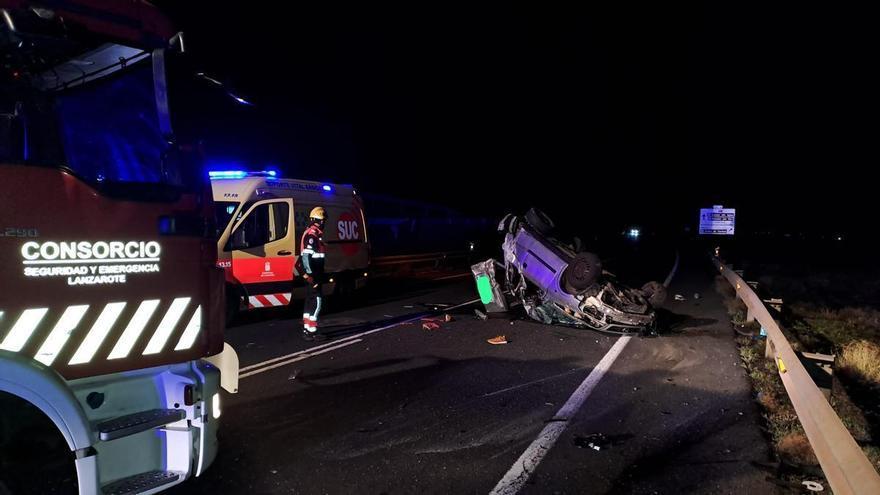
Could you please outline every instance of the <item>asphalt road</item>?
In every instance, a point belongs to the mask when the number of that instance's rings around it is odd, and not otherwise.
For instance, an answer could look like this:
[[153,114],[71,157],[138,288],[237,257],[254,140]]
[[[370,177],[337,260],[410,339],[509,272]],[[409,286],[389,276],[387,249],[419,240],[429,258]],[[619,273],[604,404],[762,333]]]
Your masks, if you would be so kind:
[[[752,461],[767,462],[768,446],[759,429],[759,417],[744,370],[740,367],[729,322],[713,287],[709,261],[685,254],[669,291],[687,296],[687,301],[668,300],[661,316],[661,336],[622,338],[589,331],[549,326],[521,319],[475,319],[472,304],[448,312],[455,320],[441,323],[438,330],[424,330],[419,316],[429,309],[424,304],[460,304],[477,298],[470,276],[440,280],[381,291],[360,307],[332,312],[323,321],[333,340],[311,344],[302,340],[296,311],[250,314],[227,331],[227,340],[238,350],[244,374],[238,395],[224,395],[220,455],[205,475],[176,488],[172,493],[347,493],[370,494],[431,493],[625,493],[769,493],[775,491]],[[632,284],[641,270],[646,279],[662,279],[672,264],[671,250],[660,256],[639,256],[641,268],[625,275]],[[507,345],[490,345],[486,339],[506,334]]]

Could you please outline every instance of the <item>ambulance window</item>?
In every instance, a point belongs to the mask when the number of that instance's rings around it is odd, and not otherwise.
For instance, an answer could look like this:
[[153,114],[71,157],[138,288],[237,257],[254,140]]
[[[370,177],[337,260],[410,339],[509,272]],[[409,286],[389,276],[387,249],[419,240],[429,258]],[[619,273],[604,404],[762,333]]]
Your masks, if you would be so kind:
[[270,204],[262,204],[253,209],[238,226],[232,234],[225,250],[234,250],[247,249],[263,245],[270,241],[269,208]]
[[285,202],[279,202],[275,203],[272,203],[272,211],[274,223],[274,231],[270,237],[270,241],[281,239],[287,236],[289,221],[289,205]]

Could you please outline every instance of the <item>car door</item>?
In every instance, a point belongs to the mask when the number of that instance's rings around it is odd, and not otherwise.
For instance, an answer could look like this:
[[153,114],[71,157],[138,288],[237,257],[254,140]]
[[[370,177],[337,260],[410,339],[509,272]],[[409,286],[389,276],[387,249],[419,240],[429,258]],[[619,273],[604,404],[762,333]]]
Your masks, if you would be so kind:
[[254,202],[233,228],[224,250],[231,252],[233,277],[241,284],[249,296],[289,293],[292,286],[295,244],[292,199],[275,199]]

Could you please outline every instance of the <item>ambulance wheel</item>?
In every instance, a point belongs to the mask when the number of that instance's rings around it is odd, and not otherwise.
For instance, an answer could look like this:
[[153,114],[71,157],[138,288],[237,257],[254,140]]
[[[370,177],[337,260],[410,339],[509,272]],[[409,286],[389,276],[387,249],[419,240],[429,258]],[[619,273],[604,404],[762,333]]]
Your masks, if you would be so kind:
[[227,286],[226,293],[226,319],[227,325],[237,317],[240,311],[241,295],[238,289],[232,286]]

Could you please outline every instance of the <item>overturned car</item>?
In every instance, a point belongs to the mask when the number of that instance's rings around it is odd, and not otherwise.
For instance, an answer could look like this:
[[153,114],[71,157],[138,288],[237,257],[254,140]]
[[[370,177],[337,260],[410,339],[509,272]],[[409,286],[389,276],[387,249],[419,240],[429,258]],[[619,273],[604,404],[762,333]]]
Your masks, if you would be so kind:
[[[640,289],[630,288],[618,282],[613,275],[603,271],[600,260],[595,254],[581,251],[577,241],[574,245],[565,244],[552,236],[553,222],[539,210],[531,209],[522,217],[510,214],[500,222],[498,230],[504,234],[503,249],[504,259],[503,264],[491,259],[471,267],[483,302],[501,309],[507,309],[505,294],[510,294],[522,304],[529,317],[542,323],[566,325],[616,333],[636,333],[651,334],[655,332],[656,320],[655,305],[659,305],[665,297],[665,288],[660,283],[650,282]],[[504,271],[500,284],[496,278],[495,267]]]

